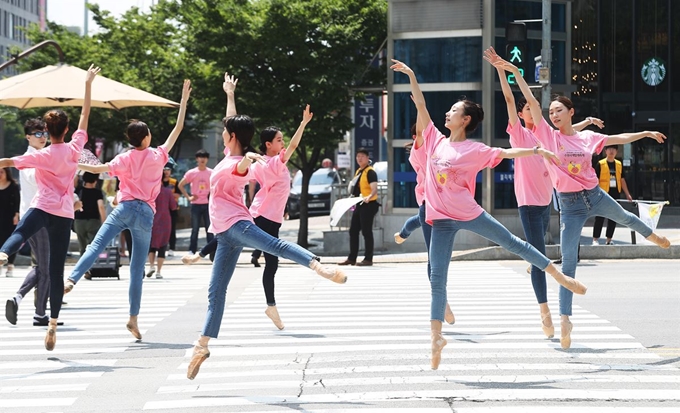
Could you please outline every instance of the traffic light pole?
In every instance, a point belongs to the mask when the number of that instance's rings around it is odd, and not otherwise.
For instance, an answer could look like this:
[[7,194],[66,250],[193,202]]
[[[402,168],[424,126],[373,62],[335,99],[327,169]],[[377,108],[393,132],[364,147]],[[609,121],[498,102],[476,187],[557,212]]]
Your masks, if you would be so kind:
[[[552,59],[551,46],[551,0],[542,0],[542,38],[541,61],[542,67],[548,69],[548,73],[550,73]],[[545,111],[549,110],[551,94],[551,89],[550,80],[548,83],[544,84],[542,90],[542,98],[541,96],[542,109]]]

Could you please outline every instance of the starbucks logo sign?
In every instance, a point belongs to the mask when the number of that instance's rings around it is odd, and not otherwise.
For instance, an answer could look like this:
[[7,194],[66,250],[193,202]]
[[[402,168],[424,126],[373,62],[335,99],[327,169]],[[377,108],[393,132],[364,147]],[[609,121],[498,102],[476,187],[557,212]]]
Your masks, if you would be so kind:
[[665,63],[662,59],[658,58],[650,58],[644,63],[642,67],[641,74],[643,80],[647,85],[652,86],[657,86],[665,79],[666,73]]

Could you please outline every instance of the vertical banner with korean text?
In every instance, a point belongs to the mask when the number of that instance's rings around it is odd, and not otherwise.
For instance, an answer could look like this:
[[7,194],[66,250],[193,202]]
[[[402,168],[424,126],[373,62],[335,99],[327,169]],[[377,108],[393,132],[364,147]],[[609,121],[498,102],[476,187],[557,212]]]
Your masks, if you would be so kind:
[[379,161],[380,154],[379,145],[381,132],[380,105],[380,99],[373,95],[367,95],[364,101],[355,100],[354,107],[354,138],[353,147],[355,155],[357,150],[362,147],[368,150],[370,159],[374,162]]

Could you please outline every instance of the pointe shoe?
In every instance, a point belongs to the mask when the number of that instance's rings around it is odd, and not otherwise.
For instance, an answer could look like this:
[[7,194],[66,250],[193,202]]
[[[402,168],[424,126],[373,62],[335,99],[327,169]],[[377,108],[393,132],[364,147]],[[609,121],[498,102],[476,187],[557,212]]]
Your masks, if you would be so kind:
[[576,294],[582,295],[586,293],[587,287],[578,281],[571,277],[567,276],[559,271],[557,269],[551,262],[545,269],[544,271],[554,278],[560,285]]
[[563,349],[569,349],[571,345],[571,338],[570,336],[573,328],[573,324],[569,321],[561,321],[561,331],[560,344]]
[[51,351],[53,350],[56,344],[56,340],[57,320],[55,319],[50,319],[47,331],[44,342],[46,350]]
[[437,320],[431,320],[431,370],[437,370],[441,360],[441,354],[442,350],[447,344],[447,340],[442,336],[441,331],[442,325],[441,321]]
[[266,310],[265,309],[265,313],[272,321],[279,330],[283,330],[284,329],[284,325],[278,313],[277,308],[276,306],[268,306]]
[[188,379],[193,380],[198,373],[201,365],[210,355],[209,348],[201,346],[196,342],[193,350],[193,354],[192,358],[188,367],[187,376]]
[[190,265],[195,263],[199,261],[202,257],[197,253],[193,253],[195,254],[189,254],[182,257],[182,263],[186,265]]
[[543,331],[547,338],[552,339],[554,336],[554,326],[551,318],[551,314],[549,313],[541,313],[541,326]]
[[448,303],[446,305],[445,311],[445,315],[444,317],[446,322],[451,325],[455,324],[455,317]]
[[670,248],[671,244],[669,240],[664,236],[661,236],[654,233],[652,233],[649,237],[645,238],[649,241],[655,244],[664,249],[666,249]]
[[406,240],[406,238],[401,237],[399,233],[400,232],[398,232],[394,234],[394,239],[396,244],[401,244],[405,242]]
[[334,282],[341,284],[345,283],[347,281],[347,277],[342,270],[338,268],[326,267],[316,260],[312,260],[310,264],[310,268],[312,269],[319,275]]
[[4,266],[8,261],[8,256],[6,253],[2,252],[0,252],[0,266]]
[[142,336],[138,328],[137,319],[136,315],[135,317],[134,315],[134,319],[131,315],[130,319],[126,325],[127,330],[138,340],[142,340]]
[[75,285],[74,281],[68,278],[64,284],[64,294],[66,294],[70,293],[73,289]]

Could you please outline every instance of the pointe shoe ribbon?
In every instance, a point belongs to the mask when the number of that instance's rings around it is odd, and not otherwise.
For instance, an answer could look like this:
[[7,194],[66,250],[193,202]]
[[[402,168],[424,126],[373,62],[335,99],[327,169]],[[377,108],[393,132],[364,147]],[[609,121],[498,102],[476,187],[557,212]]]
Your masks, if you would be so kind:
[[202,347],[197,341],[193,349],[193,353],[192,358],[188,367],[187,376],[188,379],[193,380],[196,376],[198,374],[201,364],[210,356],[210,352],[207,347]]
[[561,326],[561,331],[560,344],[563,349],[569,349],[571,345],[571,339],[570,335],[573,329],[573,325],[570,320],[566,322],[562,321]]
[[441,354],[442,350],[447,344],[447,340],[441,335],[442,322],[438,320],[431,320],[431,370],[437,370],[439,366],[441,359]]
[[[554,336],[554,327],[550,313],[541,313],[541,320],[542,324],[541,326],[543,331],[547,338],[552,339]],[[548,325],[546,322],[547,320],[549,323]]]

